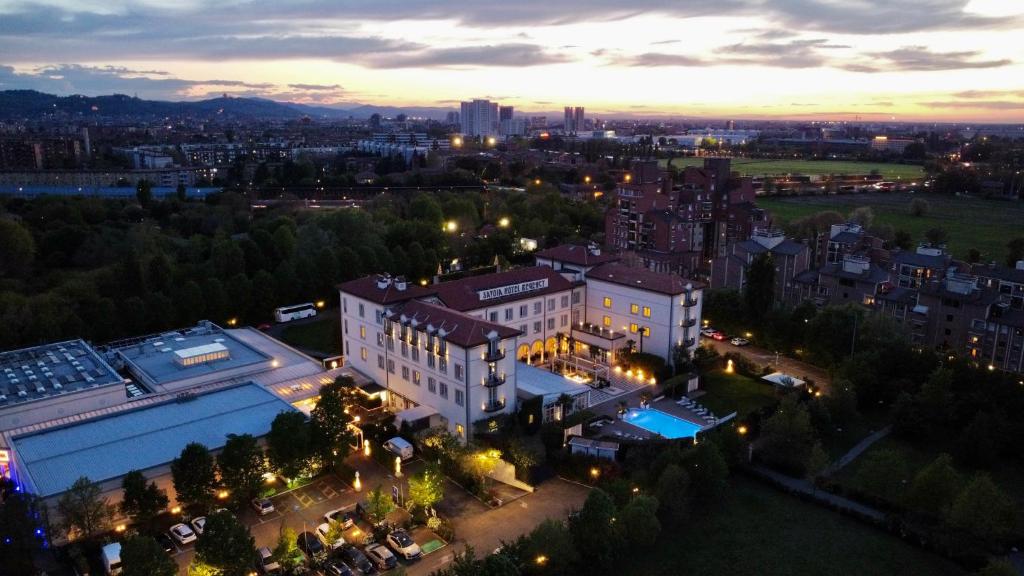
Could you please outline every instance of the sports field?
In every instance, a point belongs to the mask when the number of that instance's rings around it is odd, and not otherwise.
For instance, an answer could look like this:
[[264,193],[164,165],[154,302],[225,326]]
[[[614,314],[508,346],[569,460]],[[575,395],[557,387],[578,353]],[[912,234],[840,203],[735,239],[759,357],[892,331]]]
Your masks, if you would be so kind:
[[[915,193],[872,193],[829,196],[763,197],[757,199],[757,205],[769,210],[776,224],[783,224],[822,211],[833,210],[845,215],[861,205],[873,208],[875,225],[890,225],[896,230],[904,230],[910,233],[916,242],[923,241],[925,232],[932,228],[942,228],[949,234],[948,248],[955,257],[965,258],[972,247],[981,251],[983,261],[991,260],[1004,261],[1007,253],[1006,244],[1011,238],[1024,236],[1024,203]],[[930,208],[925,216],[913,217],[907,208],[914,197],[926,199]]]
[[[745,176],[776,176],[788,174],[813,175],[854,175],[869,174],[876,170],[885,180],[912,180],[924,177],[923,167],[915,165],[848,161],[814,160],[783,160],[740,158],[732,158],[733,169]],[[681,168],[687,166],[702,166],[704,157],[682,157],[673,159],[672,165]],[[667,165],[668,159],[660,160],[662,166]]]

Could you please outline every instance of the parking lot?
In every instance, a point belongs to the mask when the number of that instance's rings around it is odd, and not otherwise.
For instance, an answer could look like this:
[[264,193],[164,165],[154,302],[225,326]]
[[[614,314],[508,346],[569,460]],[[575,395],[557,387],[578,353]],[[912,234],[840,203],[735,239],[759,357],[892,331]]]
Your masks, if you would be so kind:
[[[491,509],[450,481],[445,485],[445,499],[438,507],[439,511],[451,520],[455,529],[456,541],[411,563],[402,562],[410,576],[427,575],[451,562],[455,553],[463,550],[468,543],[480,554],[492,550],[503,540],[511,540],[528,531],[546,518],[564,518],[570,509],[580,507],[588,492],[587,488],[552,478],[535,491],[499,508]],[[408,490],[405,480],[423,466],[423,461],[413,460],[404,465],[405,473],[402,478],[397,478],[373,461],[355,456],[349,463],[360,471],[363,492],[358,492],[333,474],[327,474],[302,487],[273,497],[274,511],[261,516],[249,507],[237,513],[241,521],[249,526],[257,546],[275,547],[282,529],[288,527],[299,533],[306,531],[314,532],[327,512],[341,508],[353,507],[364,498],[364,492],[379,485],[388,491],[394,485],[402,494]],[[183,576],[194,556],[194,543],[179,547],[174,555]],[[421,547],[435,537],[428,529],[413,530],[412,537]]]

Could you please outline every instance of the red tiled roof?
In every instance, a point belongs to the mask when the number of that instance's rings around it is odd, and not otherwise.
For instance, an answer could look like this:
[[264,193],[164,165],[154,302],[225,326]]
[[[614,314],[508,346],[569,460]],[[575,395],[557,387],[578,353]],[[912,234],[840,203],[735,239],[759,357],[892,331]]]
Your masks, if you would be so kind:
[[340,284],[337,288],[342,292],[370,301],[384,305],[397,303],[416,298],[428,296],[434,293],[434,286],[422,287],[412,283],[407,283],[405,290],[398,290],[393,280],[387,287],[382,289],[377,286],[377,276],[372,275]]
[[557,246],[539,251],[535,253],[535,257],[568,263],[581,266],[595,266],[603,263],[615,261],[620,258],[615,255],[603,253],[595,255],[585,246],[566,244]]
[[643,290],[651,291],[669,295],[685,293],[687,284],[692,284],[693,288],[698,289],[705,288],[704,284],[697,281],[685,279],[675,274],[660,273],[641,268],[635,268],[616,263],[607,263],[596,267],[586,274],[587,279],[604,281]]
[[470,348],[488,343],[487,335],[493,331],[502,339],[508,338],[521,334],[519,330],[488,322],[466,314],[440,306],[417,300],[411,300],[401,306],[388,317],[393,321],[399,321],[403,315],[417,322],[416,330],[425,331],[428,325],[438,330],[442,329],[446,332],[445,340],[463,348]]
[[[558,272],[548,266],[535,266],[478,276],[469,277],[432,286],[437,297],[448,308],[461,311],[467,311],[570,289],[581,284],[569,281]],[[487,300],[481,300],[478,293],[484,290],[534,281],[548,279],[547,287],[540,289]]]

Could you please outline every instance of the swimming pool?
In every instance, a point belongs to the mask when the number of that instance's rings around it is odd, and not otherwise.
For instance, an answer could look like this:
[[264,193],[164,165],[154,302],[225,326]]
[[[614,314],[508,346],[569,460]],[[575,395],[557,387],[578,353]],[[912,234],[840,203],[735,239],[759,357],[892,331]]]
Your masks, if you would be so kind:
[[643,410],[631,409],[624,417],[625,422],[639,427],[668,439],[687,438],[692,438],[701,430],[702,426],[673,416],[655,409],[647,409]]

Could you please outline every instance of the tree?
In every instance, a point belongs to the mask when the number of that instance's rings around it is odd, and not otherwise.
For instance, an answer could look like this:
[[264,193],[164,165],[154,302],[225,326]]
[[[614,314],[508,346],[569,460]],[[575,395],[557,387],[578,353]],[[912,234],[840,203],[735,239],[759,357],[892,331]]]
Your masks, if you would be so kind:
[[908,251],[912,246],[913,240],[913,236],[906,230],[899,229],[895,231],[892,242],[892,246],[900,248]]
[[257,494],[262,482],[266,467],[263,453],[254,437],[248,434],[239,435],[229,434],[225,445],[217,460],[222,482],[229,492],[233,501],[240,504],[246,502]]
[[[1011,240],[1007,244],[1007,257],[1006,262],[1007,266],[1012,268],[1015,267],[1018,261],[1024,260],[1024,237],[1018,237]],[[0,270],[2,270],[2,266],[0,266]]]
[[179,183],[176,189],[176,195],[177,199],[181,202],[186,202],[188,198],[187,197],[187,190],[184,184]]
[[195,547],[197,560],[222,570],[223,576],[246,576],[251,572],[255,549],[255,542],[247,527],[227,510],[209,515],[205,524],[202,538],[198,540]]
[[754,320],[759,322],[771,308],[774,301],[775,273],[775,266],[770,253],[766,252],[756,256],[751,263],[747,271],[747,279],[743,295],[747,310]]
[[911,215],[915,217],[923,217],[929,212],[930,206],[926,199],[915,197],[910,202],[908,206],[908,210]]
[[928,229],[925,233],[925,237],[931,246],[936,247],[947,244],[948,238],[948,234],[945,229],[938,227]]
[[413,506],[417,506],[424,509],[430,508],[443,499],[444,493],[444,478],[439,467],[436,463],[431,462],[420,472],[409,477],[409,499]]
[[112,515],[112,510],[106,498],[101,497],[102,492],[99,486],[91,481],[88,477],[82,476],[76,480],[68,490],[58,500],[57,509],[61,518],[62,526],[72,540],[72,534],[82,537],[88,538],[107,529]]
[[18,222],[0,216],[0,276],[18,276],[28,270],[34,258],[36,251],[36,244],[29,230]]
[[1012,563],[1006,559],[1000,558],[990,560],[988,564],[982,569],[975,573],[976,576],[1018,576],[1019,573]]
[[178,567],[176,562],[164,552],[163,547],[152,537],[141,535],[134,535],[122,542],[121,547],[122,576],[178,576]]
[[978,473],[956,497],[946,519],[948,525],[955,529],[961,530],[973,536],[980,541],[988,543],[998,542],[1009,535],[1015,524],[1015,511],[1006,497],[992,481],[987,474]]
[[149,526],[154,518],[168,505],[168,499],[165,492],[157,487],[154,481],[147,483],[146,478],[140,471],[132,470],[122,478],[123,498],[120,506],[122,513],[133,518],[135,522],[144,526]]
[[346,376],[339,378],[333,383],[321,387],[319,399],[311,414],[311,439],[313,446],[323,465],[343,460],[350,450],[353,438],[349,425],[353,418],[345,411],[347,391],[356,385],[352,378]]
[[[547,519],[540,523],[525,539],[520,560],[523,567],[523,574],[541,573],[554,576],[569,576],[576,573],[574,569],[579,560],[579,554],[575,547],[572,536],[563,522],[551,519]],[[537,566],[536,559],[542,557],[546,559],[542,566]]]
[[858,224],[864,228],[870,228],[874,220],[874,214],[872,208],[868,206],[862,206],[855,209],[848,214],[848,221]]
[[0,547],[0,565],[12,575],[27,575],[36,573],[32,558],[34,552],[41,548],[42,539],[37,536],[36,530],[42,529],[44,525],[45,508],[35,496],[19,490],[13,481],[0,477],[0,530],[5,542]]
[[660,511],[664,520],[670,524],[681,524],[685,519],[688,506],[688,492],[690,480],[683,468],[676,464],[669,464],[662,472],[657,481],[655,488],[655,494],[660,505]]
[[657,517],[657,512],[659,505],[658,500],[654,497],[646,495],[640,495],[635,497],[621,509],[616,518],[616,526],[622,540],[631,548],[648,549],[654,544],[661,530],[661,525]]
[[569,529],[577,550],[582,558],[586,558],[590,567],[600,573],[607,571],[613,563],[616,546],[616,537],[613,521],[615,514],[614,503],[608,494],[599,489],[594,489],[589,494],[581,510],[570,518]]
[[868,451],[864,458],[857,471],[855,482],[859,489],[891,503],[900,503],[908,479],[909,474],[904,457],[898,451],[887,449]]
[[310,428],[303,414],[299,412],[280,412],[272,422],[271,428],[266,438],[267,448],[267,456],[271,466],[286,478],[293,479],[301,476],[309,472],[313,454],[310,436]]
[[387,515],[395,509],[395,505],[390,495],[385,492],[379,484],[377,487],[367,493],[368,513],[371,521],[375,526],[384,521]]
[[136,196],[140,206],[148,209],[152,203],[153,198],[152,189],[152,185],[148,180],[142,179],[137,183],[136,190]]
[[714,502],[723,496],[727,489],[728,467],[717,446],[714,442],[702,442],[697,447],[692,456],[686,463],[688,474],[691,480],[691,486],[697,501],[702,504]]
[[947,454],[940,454],[933,462],[920,471],[913,479],[905,501],[907,507],[920,515],[937,520],[946,517],[963,483],[961,476],[953,467],[951,457]]
[[788,473],[801,477],[805,475],[807,462],[816,439],[807,409],[803,405],[799,404],[794,396],[790,395],[783,399],[776,412],[765,423],[762,430],[759,454],[766,462]]
[[1000,435],[995,417],[987,412],[979,412],[961,434],[957,437],[954,453],[959,463],[978,468],[984,468],[992,466],[997,459],[1000,452]]
[[291,573],[296,568],[304,562],[304,555],[297,545],[297,534],[291,527],[283,527],[280,532],[278,542],[273,551],[273,556],[281,567],[283,572],[287,574]]
[[933,425],[944,425],[954,416],[955,400],[952,390],[953,382],[953,371],[948,368],[939,368],[934,371],[922,387],[919,397],[919,401],[923,416]]
[[214,459],[205,446],[198,443],[190,443],[184,448],[179,456],[171,462],[172,479],[176,494],[177,501],[197,512],[206,512],[211,506],[214,501],[218,485],[216,468]]

